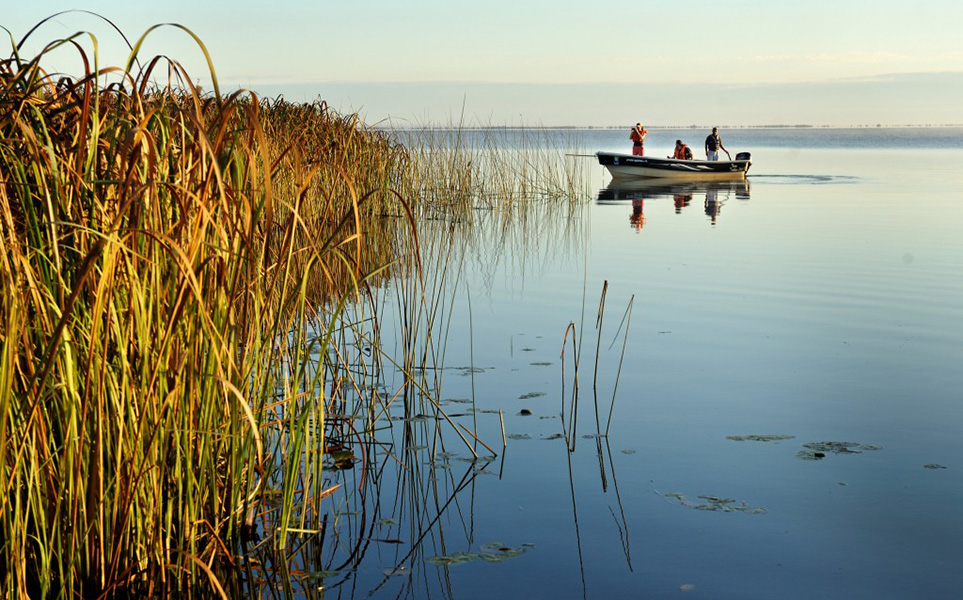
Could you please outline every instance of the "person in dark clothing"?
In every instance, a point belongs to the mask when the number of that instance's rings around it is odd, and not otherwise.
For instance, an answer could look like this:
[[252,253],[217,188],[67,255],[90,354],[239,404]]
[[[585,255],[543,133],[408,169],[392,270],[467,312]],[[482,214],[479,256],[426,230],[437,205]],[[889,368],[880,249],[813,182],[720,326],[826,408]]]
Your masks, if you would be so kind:
[[712,161],[718,161],[718,150],[720,149],[726,153],[731,161],[731,156],[728,151],[724,147],[719,136],[717,127],[713,127],[712,132],[705,140],[705,148],[707,160]]

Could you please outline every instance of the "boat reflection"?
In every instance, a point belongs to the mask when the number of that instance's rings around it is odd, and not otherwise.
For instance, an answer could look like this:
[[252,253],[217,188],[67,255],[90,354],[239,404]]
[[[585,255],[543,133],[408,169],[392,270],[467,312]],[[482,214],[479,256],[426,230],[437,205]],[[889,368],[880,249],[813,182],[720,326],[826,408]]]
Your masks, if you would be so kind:
[[750,184],[748,180],[738,181],[682,181],[666,179],[645,179],[647,180],[612,181],[604,188],[599,191],[597,202],[601,204],[621,204],[628,201],[632,203],[633,210],[630,216],[630,225],[639,232],[647,221],[644,212],[645,201],[672,199],[677,215],[692,203],[693,198],[702,199],[705,212],[713,226],[717,220],[724,202],[731,199],[746,200],[750,199]]

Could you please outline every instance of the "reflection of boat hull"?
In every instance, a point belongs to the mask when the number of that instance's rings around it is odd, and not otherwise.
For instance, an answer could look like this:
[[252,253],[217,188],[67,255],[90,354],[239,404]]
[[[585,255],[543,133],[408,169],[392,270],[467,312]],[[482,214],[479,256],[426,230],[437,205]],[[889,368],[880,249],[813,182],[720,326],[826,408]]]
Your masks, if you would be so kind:
[[681,160],[665,158],[635,156],[627,154],[607,152],[597,152],[596,155],[601,165],[606,167],[614,179],[656,178],[695,181],[736,181],[744,179],[751,163],[749,153],[738,153],[735,160],[723,161]]
[[725,197],[734,192],[736,199],[749,199],[750,188],[749,181],[745,179],[734,181],[684,181],[668,178],[652,178],[650,179],[630,179],[614,180],[605,188],[599,191],[598,202],[601,203],[643,199],[655,199],[661,197],[671,198],[683,195],[704,194],[713,196],[720,191]]

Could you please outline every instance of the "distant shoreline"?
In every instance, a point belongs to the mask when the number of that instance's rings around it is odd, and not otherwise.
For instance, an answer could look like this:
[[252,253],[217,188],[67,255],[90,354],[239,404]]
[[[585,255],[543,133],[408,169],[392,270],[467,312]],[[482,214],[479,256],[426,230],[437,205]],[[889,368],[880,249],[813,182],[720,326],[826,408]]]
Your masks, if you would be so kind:
[[[882,129],[920,129],[959,128],[963,127],[963,123],[950,123],[948,124],[911,124],[889,125],[876,124],[872,125],[865,124],[859,125],[813,125],[809,124],[789,125],[670,125],[645,126],[647,130],[709,129],[716,127],[723,129],[869,129],[873,130]],[[540,125],[520,126],[514,125],[460,126],[429,125],[422,127],[377,127],[378,129],[411,130],[444,130],[453,129],[483,131],[488,130],[503,130],[507,131],[540,129],[553,130],[616,130],[628,128],[630,124],[621,125],[593,126],[567,125]]]

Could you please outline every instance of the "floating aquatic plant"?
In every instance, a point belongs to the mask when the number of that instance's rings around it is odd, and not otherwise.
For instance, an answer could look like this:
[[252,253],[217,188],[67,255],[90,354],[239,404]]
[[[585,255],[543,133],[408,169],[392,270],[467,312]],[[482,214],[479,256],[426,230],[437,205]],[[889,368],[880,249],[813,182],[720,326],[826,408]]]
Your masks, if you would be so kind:
[[480,548],[481,551],[476,553],[470,552],[461,552],[448,555],[430,557],[425,559],[439,566],[451,566],[476,560],[480,560],[489,563],[501,563],[524,554],[528,548],[534,547],[534,544],[524,544],[520,547],[510,547],[497,542],[483,545]]
[[674,501],[687,508],[706,511],[732,512],[736,512],[748,514],[764,514],[768,512],[765,508],[749,506],[746,502],[737,502],[737,500],[730,498],[725,498],[709,495],[702,495],[698,497],[706,502],[697,502],[690,500],[682,493],[671,493],[663,494],[664,497]]
[[823,441],[803,444],[805,450],[798,451],[796,456],[803,460],[819,460],[831,454],[839,455],[846,454],[859,454],[865,451],[876,451],[882,449],[882,446],[874,444],[864,444],[853,442]]
[[736,436],[727,436],[727,439],[735,441],[752,441],[767,442],[787,440],[796,438],[792,435],[762,435],[750,434],[752,435]]

